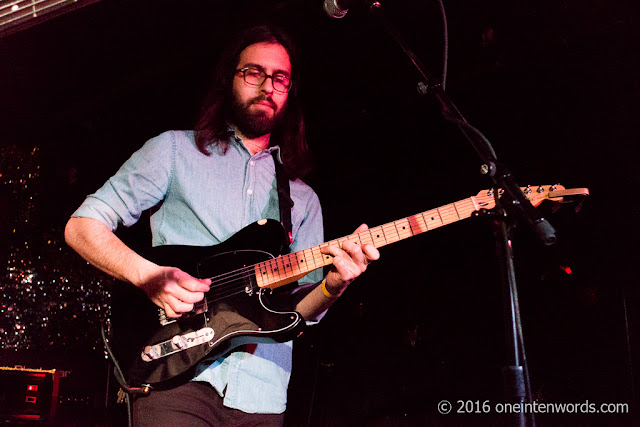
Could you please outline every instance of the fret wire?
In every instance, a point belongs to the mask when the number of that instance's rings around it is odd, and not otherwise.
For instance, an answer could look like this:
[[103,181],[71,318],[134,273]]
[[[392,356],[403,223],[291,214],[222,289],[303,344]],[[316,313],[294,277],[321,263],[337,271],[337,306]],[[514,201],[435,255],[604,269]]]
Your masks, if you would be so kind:
[[296,275],[300,273],[301,271],[297,256],[294,252],[294,254],[291,254],[287,255],[289,259],[289,263],[291,267],[292,275]]
[[314,257],[313,256],[313,250],[309,248],[303,251],[305,254],[305,258],[304,256],[305,261],[307,264],[308,265],[310,259],[313,263],[314,270],[316,268],[317,268]]
[[354,243],[360,246],[362,246],[362,242],[361,237],[362,232],[360,232],[358,233],[352,234],[353,239],[350,240],[354,242]]
[[291,263],[291,258],[290,254],[287,254],[283,256],[283,262],[285,265],[285,271],[289,274],[287,275],[292,276],[294,275],[293,270],[292,261]]
[[276,263],[278,264],[278,268],[280,273],[280,280],[282,280],[282,276],[283,272],[285,276],[285,279],[287,274],[286,267],[283,256],[279,256],[277,257],[276,258]]
[[[397,229],[399,224],[401,229],[398,229],[398,233],[401,234],[401,239],[405,239],[414,235],[413,231],[411,230],[411,226],[408,218],[403,218],[403,219],[395,221]],[[400,225],[401,224],[407,224],[405,225]]]
[[[4,14],[0,14],[0,19],[11,15],[16,14],[22,11],[27,11],[26,13],[9,20],[0,24],[2,25],[6,25],[10,23],[33,15],[33,12],[27,10],[36,7],[33,5],[49,1],[47,0],[38,0],[31,2],[27,5],[15,11],[8,10],[10,11]],[[35,11],[40,12],[64,3],[74,3],[70,0],[62,0],[60,1],[40,8]]]
[[256,279],[257,286],[260,288],[264,287],[259,285],[263,284],[263,279],[261,274],[260,273],[260,264],[257,264],[254,268],[254,276]]
[[478,210],[476,207],[475,203],[472,198],[468,198],[470,199],[465,199],[463,206],[467,211],[466,215],[465,213],[465,218],[466,218],[470,217],[472,213]]
[[265,283],[265,277],[263,274],[263,262],[256,264],[254,271],[254,274],[256,274],[257,279],[260,283],[259,287],[264,287]]
[[320,251],[320,247],[321,248],[328,246],[328,244],[323,244],[317,247],[318,248],[314,253],[314,259],[316,260],[316,264],[318,267],[324,265],[324,253],[323,255]]
[[460,214],[457,208],[456,203],[452,203],[452,205],[454,209],[457,216],[458,220],[461,219]]
[[[440,227],[444,225],[442,218],[438,209],[433,209],[431,210],[426,212],[422,215],[425,215],[429,214],[431,219],[432,225],[429,229],[429,230],[434,229]],[[429,225],[429,220],[426,220],[426,223],[428,227]]]
[[[385,237],[381,226],[377,226],[369,230],[371,235],[372,241],[374,245],[374,246],[379,247],[384,246],[386,243],[386,239]],[[384,242],[380,244],[380,240],[384,240]],[[375,232],[376,236],[374,238],[374,234]]]
[[409,225],[410,227],[413,235],[423,232],[422,231],[421,227],[419,228],[417,232],[414,230],[414,227],[419,227],[419,223],[418,225],[417,220],[416,215],[413,215],[409,217],[408,218]]
[[[271,267],[273,270],[273,277],[277,283],[281,278],[280,275],[280,269],[278,265],[278,258],[275,258],[271,260]],[[275,268],[273,267],[275,264]],[[277,274],[277,278],[276,276]]]
[[392,223],[395,229],[395,231],[399,238],[400,241],[400,238],[401,240],[400,235],[397,225],[397,221],[395,221]]
[[270,275],[270,283],[274,283],[277,282],[276,271],[275,269],[274,271],[274,262],[273,258],[267,261],[268,269],[268,275]]
[[426,232],[430,230],[428,223],[425,218],[426,211],[422,213],[418,214],[415,215],[416,219],[416,221],[422,230],[422,227],[424,227]]
[[440,219],[440,223],[443,224],[444,224],[444,222],[442,218],[442,215],[440,213],[440,209],[436,209],[436,213],[437,212]]
[[[9,8],[13,8],[15,6],[29,0],[18,0],[4,5],[0,5],[0,10]],[[12,11],[12,12],[16,12],[21,9],[17,9],[16,11]],[[19,6],[18,6],[19,8],[21,7]],[[24,6],[23,9],[25,8]]]
[[361,234],[361,242],[364,244],[372,244],[373,242],[373,240],[371,235],[370,230],[367,230],[359,234]]
[[393,232],[397,231],[395,227],[392,223],[387,223],[382,226],[383,230],[385,234],[385,238],[388,234],[389,238],[388,241],[392,241],[395,242],[398,240],[394,239]]
[[466,218],[465,213],[464,215],[465,210],[466,200],[464,200],[453,203],[453,205],[456,211],[459,220]]
[[361,246],[362,244],[361,240],[360,239],[360,233],[355,233],[348,236],[347,235],[347,240],[348,240],[356,244],[356,245]]
[[[449,204],[445,205],[438,209],[440,210],[442,215],[448,219],[455,215],[455,208],[453,208],[453,204]],[[453,209],[453,213],[452,211]]]
[[273,277],[270,271],[270,268],[267,260],[262,263],[265,274],[262,276],[265,278],[265,282],[267,285],[273,283]]
[[272,279],[272,283],[278,282],[277,281],[276,275],[277,273],[277,263],[276,266],[275,270],[274,268],[274,259],[270,259],[268,262],[269,264],[269,268],[271,273]]

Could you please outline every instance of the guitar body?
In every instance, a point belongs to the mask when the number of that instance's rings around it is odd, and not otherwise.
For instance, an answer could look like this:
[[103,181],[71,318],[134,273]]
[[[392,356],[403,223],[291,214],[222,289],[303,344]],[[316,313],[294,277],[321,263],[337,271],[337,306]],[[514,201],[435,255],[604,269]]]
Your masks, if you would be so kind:
[[198,363],[206,357],[219,357],[243,344],[285,342],[297,336],[305,324],[301,315],[293,311],[275,311],[268,307],[274,297],[269,289],[259,289],[253,275],[237,273],[251,272],[253,265],[270,259],[282,252],[288,243],[284,230],[277,221],[269,220],[251,224],[220,245],[208,247],[176,246],[164,246],[153,248],[148,258],[161,265],[175,266],[198,278],[214,278],[210,291],[205,296],[205,301],[195,312],[177,319],[170,319],[139,289],[129,283],[117,283],[112,296],[112,341],[116,358],[129,382],[137,385],[148,384],[158,388],[166,388],[189,379]]

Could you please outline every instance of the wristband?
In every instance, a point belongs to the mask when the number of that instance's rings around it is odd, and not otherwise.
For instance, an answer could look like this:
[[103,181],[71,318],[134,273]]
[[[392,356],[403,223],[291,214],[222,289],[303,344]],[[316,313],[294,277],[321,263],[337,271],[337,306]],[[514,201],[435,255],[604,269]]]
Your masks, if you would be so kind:
[[323,293],[327,298],[331,299],[335,299],[339,297],[341,295],[334,295],[330,293],[326,287],[327,280],[328,279],[324,278],[321,284],[321,289]]

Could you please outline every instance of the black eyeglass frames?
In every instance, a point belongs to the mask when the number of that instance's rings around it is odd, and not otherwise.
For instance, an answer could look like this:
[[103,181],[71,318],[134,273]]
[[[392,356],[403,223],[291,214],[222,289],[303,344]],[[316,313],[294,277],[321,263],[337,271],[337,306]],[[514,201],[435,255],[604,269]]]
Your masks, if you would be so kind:
[[251,86],[262,86],[267,78],[271,78],[274,90],[280,93],[287,93],[290,89],[292,85],[292,82],[290,77],[284,74],[276,74],[272,75],[266,74],[263,70],[253,67],[247,67],[235,70],[236,73],[242,73],[245,83]]

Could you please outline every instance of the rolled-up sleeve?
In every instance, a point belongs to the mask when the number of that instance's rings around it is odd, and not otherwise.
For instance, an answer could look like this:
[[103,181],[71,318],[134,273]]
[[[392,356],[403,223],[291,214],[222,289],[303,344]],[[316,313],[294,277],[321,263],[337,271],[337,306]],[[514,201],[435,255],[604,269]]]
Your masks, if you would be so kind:
[[156,205],[164,199],[171,180],[175,149],[175,142],[171,133],[166,132],[150,140],[130,157],[122,166],[99,190],[88,196],[80,207],[73,213],[71,217],[87,217],[101,221],[113,231],[121,224],[128,227],[136,223],[143,211]]

